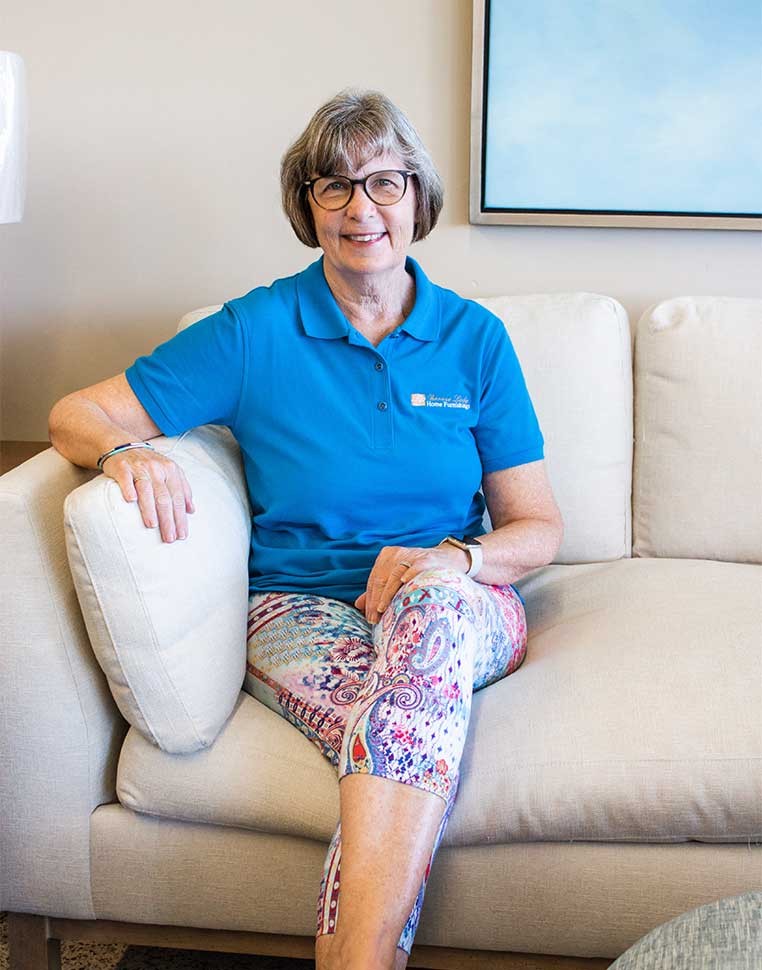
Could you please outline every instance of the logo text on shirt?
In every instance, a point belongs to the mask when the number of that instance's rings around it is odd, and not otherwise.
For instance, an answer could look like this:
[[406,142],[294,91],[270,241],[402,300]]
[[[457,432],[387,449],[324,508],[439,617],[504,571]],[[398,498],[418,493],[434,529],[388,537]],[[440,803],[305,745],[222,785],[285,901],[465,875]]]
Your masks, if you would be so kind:
[[470,409],[470,402],[469,398],[463,395],[446,396],[433,394],[417,393],[411,393],[411,405],[415,407],[444,408],[455,408],[467,410]]

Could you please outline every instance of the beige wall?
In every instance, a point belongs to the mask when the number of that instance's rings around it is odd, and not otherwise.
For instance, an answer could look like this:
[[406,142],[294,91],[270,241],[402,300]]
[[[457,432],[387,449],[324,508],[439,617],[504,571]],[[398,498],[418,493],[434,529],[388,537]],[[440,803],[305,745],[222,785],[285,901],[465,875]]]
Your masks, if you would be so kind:
[[589,290],[614,296],[635,319],[648,304],[670,296],[690,294],[760,295],[762,287],[752,279],[760,252],[760,234],[750,232],[469,226],[468,208],[471,0],[383,0],[379,3],[236,0],[190,3],[185,0],[68,0],[9,0],[0,19],[0,45],[25,57],[30,103],[30,158],[27,209],[22,224],[0,226],[0,324],[2,328],[2,401],[0,438],[44,439],[49,406],[62,394],[117,373],[173,332],[179,315],[192,308],[221,302],[304,267],[317,254],[297,243],[280,211],[277,175],[280,156],[317,106],[344,86],[379,87],[410,114],[442,171],[448,193],[441,223],[431,238],[412,250],[433,279],[467,296],[540,291]]

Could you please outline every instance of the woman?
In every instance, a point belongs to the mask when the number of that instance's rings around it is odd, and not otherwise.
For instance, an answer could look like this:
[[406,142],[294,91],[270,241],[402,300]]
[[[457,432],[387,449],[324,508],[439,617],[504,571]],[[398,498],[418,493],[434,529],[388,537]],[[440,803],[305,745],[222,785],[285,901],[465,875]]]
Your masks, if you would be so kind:
[[[67,396],[50,412],[50,440],[71,462],[101,469],[118,483],[126,501],[137,501],[146,527],[158,527],[164,542],[187,538],[193,495],[181,468],[146,445],[146,439],[208,423],[227,424],[241,444],[253,514],[246,690],[301,729],[339,769],[341,817],[326,858],[318,903],[316,953],[318,969],[404,967],[413,942],[430,868],[454,804],[473,692],[513,672],[526,654],[526,629],[522,600],[510,583],[555,558],[563,527],[544,469],[543,440],[515,353],[500,321],[483,308],[431,283],[407,250],[435,226],[442,204],[441,181],[415,130],[397,108],[380,93],[343,92],[319,109],[281,161],[283,206],[299,239],[324,254],[303,272],[253,290],[139,359],[123,374]],[[481,524],[485,498],[494,530],[485,536]]]

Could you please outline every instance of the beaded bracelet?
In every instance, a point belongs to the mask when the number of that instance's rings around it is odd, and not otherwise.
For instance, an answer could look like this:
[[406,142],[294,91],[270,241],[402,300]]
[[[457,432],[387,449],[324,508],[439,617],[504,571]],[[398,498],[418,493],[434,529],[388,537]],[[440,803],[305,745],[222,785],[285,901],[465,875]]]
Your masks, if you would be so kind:
[[102,470],[103,462],[112,456],[123,451],[138,448],[147,448],[151,450],[155,450],[151,444],[147,442],[129,442],[115,447],[99,457],[97,461],[97,469]]

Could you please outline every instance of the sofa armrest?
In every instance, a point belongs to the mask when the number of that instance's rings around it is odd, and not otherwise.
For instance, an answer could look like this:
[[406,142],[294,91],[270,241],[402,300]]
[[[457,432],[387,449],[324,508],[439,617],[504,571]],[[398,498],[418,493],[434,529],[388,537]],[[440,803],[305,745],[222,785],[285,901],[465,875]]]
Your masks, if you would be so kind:
[[114,801],[117,758],[127,727],[115,705],[87,637],[70,574],[64,542],[63,506],[67,493],[98,473],[74,466],[51,448],[0,477],[0,687],[3,699],[0,714],[0,910],[92,919],[89,846],[91,812],[100,804]]
[[[69,494],[101,473],[73,465],[51,448],[0,477],[0,772],[0,910],[82,919],[98,918],[93,907],[90,876],[90,814],[100,805],[116,801],[117,760],[129,726],[119,711],[91,647],[71,575],[64,537],[64,503]],[[250,511],[240,451],[228,429],[208,425],[193,431],[182,444],[231,483],[240,512],[250,526]],[[159,437],[153,443],[171,457],[181,439]]]

